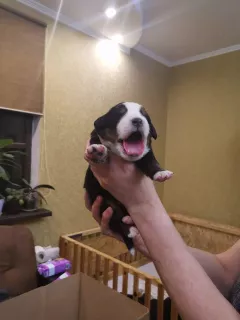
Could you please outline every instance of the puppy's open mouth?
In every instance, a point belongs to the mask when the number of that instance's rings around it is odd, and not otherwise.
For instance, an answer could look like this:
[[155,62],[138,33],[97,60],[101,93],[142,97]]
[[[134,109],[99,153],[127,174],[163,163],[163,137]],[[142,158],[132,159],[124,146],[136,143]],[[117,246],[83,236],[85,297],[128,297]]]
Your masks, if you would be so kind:
[[143,154],[144,150],[144,141],[141,133],[139,132],[134,132],[126,139],[121,141],[124,152],[129,156],[140,156]]

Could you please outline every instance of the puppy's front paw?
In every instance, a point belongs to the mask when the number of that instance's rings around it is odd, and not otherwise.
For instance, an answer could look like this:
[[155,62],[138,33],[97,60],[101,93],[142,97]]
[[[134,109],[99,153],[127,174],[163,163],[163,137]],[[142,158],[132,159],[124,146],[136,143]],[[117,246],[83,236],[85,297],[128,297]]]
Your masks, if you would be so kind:
[[156,172],[153,178],[154,181],[164,182],[164,181],[168,180],[172,177],[173,173],[173,172],[166,170],[162,171],[158,171],[157,174]]
[[129,231],[128,238],[134,238],[138,233],[138,231],[136,227],[132,226],[133,227],[130,227]]
[[89,146],[88,146],[86,150],[85,155],[86,160],[91,162],[98,163],[103,163],[107,161],[108,154],[108,150],[107,149],[104,145],[98,144],[93,144]]

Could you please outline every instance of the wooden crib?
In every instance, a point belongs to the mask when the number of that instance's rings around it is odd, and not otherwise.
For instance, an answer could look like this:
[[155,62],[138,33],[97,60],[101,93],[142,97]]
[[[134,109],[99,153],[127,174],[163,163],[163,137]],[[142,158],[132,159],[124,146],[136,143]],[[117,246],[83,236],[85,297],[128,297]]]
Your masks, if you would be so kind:
[[[163,320],[163,314],[164,288],[160,279],[145,273],[136,268],[148,263],[146,258],[137,251],[133,257],[127,250],[125,246],[120,242],[112,238],[102,235],[99,228],[86,231],[60,236],[60,256],[69,259],[72,263],[72,268],[71,273],[74,274],[80,272],[84,273],[100,282],[125,295],[128,295],[129,286],[132,287],[133,299],[137,301],[139,297],[142,293],[139,289],[139,282],[144,286],[144,305],[150,309],[152,290],[154,290],[156,297],[153,298],[157,300],[157,320]],[[178,313],[173,303],[171,305],[171,320],[178,320]],[[121,290],[119,290],[119,281],[121,280],[120,284]],[[131,284],[129,279],[132,279]]]

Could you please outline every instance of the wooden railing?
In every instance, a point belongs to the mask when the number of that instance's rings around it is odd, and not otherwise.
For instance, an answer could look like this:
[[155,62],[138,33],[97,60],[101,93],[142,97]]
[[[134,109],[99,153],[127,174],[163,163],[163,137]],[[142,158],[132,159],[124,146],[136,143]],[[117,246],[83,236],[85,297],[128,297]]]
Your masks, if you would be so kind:
[[[121,255],[117,258],[112,257],[74,239],[74,235],[61,236],[60,241],[60,256],[69,259],[72,263],[72,268],[71,272],[74,274],[80,272],[84,273],[91,277],[92,277],[106,285],[108,285],[110,279],[112,282],[112,289],[118,291],[119,281],[119,276],[122,276],[122,287],[121,294],[128,295],[129,279],[130,274],[133,278],[133,299],[137,301],[140,294],[139,289],[139,281],[143,279],[145,286],[144,290],[145,298],[144,305],[150,309],[151,291],[153,287],[157,288],[157,320],[163,320],[164,288],[160,279],[143,272],[129,264],[130,263],[136,261],[142,256],[138,252],[132,257],[128,252]],[[171,305],[171,320],[178,320],[178,313],[173,302]]]

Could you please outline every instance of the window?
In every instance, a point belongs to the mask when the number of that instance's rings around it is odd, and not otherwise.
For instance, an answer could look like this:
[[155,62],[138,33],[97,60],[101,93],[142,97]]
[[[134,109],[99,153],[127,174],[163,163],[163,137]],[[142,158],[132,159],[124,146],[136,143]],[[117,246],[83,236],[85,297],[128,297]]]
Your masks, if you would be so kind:
[[4,167],[10,175],[12,182],[20,183],[22,178],[24,178],[30,182],[31,174],[31,160],[32,138],[32,132],[33,116],[29,114],[19,112],[0,109],[0,139],[6,138],[14,140],[14,143],[8,149],[21,151],[25,154],[18,155],[18,153],[15,157],[15,162],[17,163],[17,167],[7,166]]

